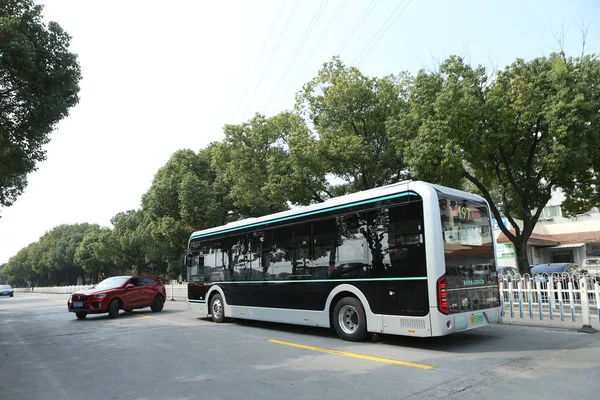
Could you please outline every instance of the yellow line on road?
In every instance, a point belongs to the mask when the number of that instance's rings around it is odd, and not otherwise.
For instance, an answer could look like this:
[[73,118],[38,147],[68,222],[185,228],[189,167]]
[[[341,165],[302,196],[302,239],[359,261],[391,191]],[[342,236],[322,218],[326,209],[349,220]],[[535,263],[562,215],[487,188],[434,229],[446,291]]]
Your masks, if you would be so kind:
[[142,314],[133,312],[131,314],[142,317],[150,318],[154,318],[151,316]]
[[399,365],[415,368],[429,370],[435,369],[435,367],[430,365],[420,364],[385,358],[371,356],[347,352],[329,349],[310,346],[288,342],[278,340],[270,339],[268,342],[279,344],[287,346],[305,349],[324,353],[333,354],[357,358],[367,360]]

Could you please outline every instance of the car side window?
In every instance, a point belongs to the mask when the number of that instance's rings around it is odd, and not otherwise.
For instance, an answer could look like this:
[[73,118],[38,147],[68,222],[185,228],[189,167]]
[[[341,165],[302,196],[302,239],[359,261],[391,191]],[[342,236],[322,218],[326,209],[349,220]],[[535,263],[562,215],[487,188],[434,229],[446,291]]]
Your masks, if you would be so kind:
[[140,286],[151,286],[155,283],[152,279],[146,278],[141,278],[140,281]]
[[137,287],[140,286],[140,283],[138,278],[131,278],[128,283],[131,284],[132,284]]

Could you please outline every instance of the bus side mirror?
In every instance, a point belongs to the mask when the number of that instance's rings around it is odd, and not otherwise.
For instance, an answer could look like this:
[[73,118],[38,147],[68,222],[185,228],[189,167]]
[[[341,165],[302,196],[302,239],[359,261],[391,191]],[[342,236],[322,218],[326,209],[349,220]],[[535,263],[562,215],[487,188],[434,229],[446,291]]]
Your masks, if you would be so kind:
[[185,262],[185,264],[188,268],[192,266],[192,262],[193,258],[192,254],[189,254],[185,256],[184,264]]

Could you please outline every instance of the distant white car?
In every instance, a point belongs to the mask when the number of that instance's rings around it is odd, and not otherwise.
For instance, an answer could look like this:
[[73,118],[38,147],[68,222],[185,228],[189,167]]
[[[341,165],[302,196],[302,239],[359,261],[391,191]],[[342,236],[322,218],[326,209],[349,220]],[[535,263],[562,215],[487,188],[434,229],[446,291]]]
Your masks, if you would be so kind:
[[0,285],[0,296],[6,296],[13,297],[14,293],[14,292],[13,288],[9,285]]
[[600,274],[600,257],[587,257],[582,260],[581,269],[585,270],[589,273],[595,275]]
[[594,277],[596,282],[600,283],[600,257],[590,257],[582,259],[581,269],[587,272],[590,276]]
[[471,266],[471,270],[475,276],[489,276],[496,272],[494,265],[490,263],[486,263],[484,264],[475,264]]

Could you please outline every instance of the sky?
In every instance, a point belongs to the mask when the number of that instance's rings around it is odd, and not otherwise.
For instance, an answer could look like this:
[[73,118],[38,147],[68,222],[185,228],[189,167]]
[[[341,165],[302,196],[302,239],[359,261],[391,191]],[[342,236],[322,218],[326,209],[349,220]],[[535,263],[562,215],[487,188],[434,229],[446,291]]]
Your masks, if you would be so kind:
[[344,63],[358,67],[365,75],[380,76],[407,71],[413,74],[422,69],[430,70],[450,55],[461,55],[471,63],[499,69],[520,58],[529,59],[550,54],[560,48],[556,37],[563,37],[568,54],[581,55],[581,26],[588,27],[586,52],[600,53],[600,3],[593,1],[561,1],[355,0],[145,1],[129,0],[34,0],[43,6],[46,21],[56,21],[72,36],[71,51],[78,54],[83,76],[79,104],[72,108],[68,117],[58,123],[46,148],[47,157],[29,177],[26,190],[11,207],[0,208],[0,265],[58,225],[88,222],[108,227],[114,214],[140,207],[141,197],[150,188],[154,175],[177,149],[197,150],[223,138],[223,125],[245,122],[257,112],[270,116],[293,107],[295,93],[316,74],[322,64],[338,54]]

